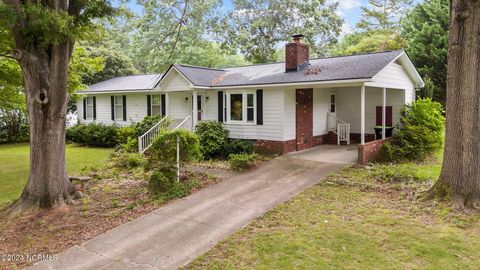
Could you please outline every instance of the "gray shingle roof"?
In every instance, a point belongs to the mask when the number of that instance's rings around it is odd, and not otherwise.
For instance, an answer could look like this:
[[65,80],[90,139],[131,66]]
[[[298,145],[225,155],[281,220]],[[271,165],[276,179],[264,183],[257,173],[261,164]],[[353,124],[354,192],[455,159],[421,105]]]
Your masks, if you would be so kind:
[[175,67],[196,86],[216,87],[286,83],[296,83],[318,81],[327,81],[356,79],[371,78],[383,68],[401,54],[404,50],[397,50],[395,51],[390,51],[335,57],[322,58],[309,60],[310,65],[302,70],[295,72],[285,72],[285,63],[278,63],[246,66],[220,69],[214,69],[177,64]]
[[152,74],[150,75],[136,75],[120,77],[115,78],[100,82],[96,84],[89,86],[87,90],[81,92],[95,92],[120,91],[143,90],[147,90],[154,89],[163,74]]

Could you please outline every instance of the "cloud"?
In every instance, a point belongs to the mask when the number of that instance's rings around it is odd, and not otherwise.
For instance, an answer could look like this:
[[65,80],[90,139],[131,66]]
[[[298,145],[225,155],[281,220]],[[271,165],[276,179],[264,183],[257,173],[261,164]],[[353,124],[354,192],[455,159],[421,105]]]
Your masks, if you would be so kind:
[[342,0],[340,1],[339,2],[339,9],[342,10],[347,10],[356,8],[362,5],[360,0]]

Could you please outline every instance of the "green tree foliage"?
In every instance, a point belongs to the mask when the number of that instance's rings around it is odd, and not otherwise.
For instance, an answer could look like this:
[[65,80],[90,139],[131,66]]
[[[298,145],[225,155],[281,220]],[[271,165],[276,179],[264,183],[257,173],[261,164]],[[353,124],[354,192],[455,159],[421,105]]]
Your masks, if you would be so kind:
[[408,14],[403,22],[403,27],[402,34],[406,42],[406,49],[409,55],[422,76],[430,79],[433,84],[428,87],[433,87],[433,99],[445,105],[446,91],[447,63],[448,45],[449,13],[449,0],[427,0],[413,7],[412,12]]
[[402,49],[405,45],[405,41],[400,34],[401,21],[402,17],[407,11],[411,3],[411,0],[369,0],[368,6],[362,7],[362,15],[361,19],[357,25],[357,31],[353,33],[346,35],[342,40],[330,53],[334,55],[346,55],[360,53]]
[[345,36],[331,52],[332,55],[348,55],[361,53],[382,51],[389,50],[395,50],[403,48],[405,42],[403,38],[397,33],[377,30],[378,31],[361,32],[357,33],[353,33]]
[[369,0],[368,5],[361,8],[362,12],[362,16],[360,20],[357,25],[358,28],[364,31],[375,31],[379,30],[384,31],[398,31],[400,28],[400,22],[402,18],[403,14],[406,14],[412,2],[411,0]]
[[138,3],[143,7],[143,13],[133,21],[133,26],[136,30],[132,34],[132,41],[131,45],[136,67],[145,72],[164,72],[172,63],[179,63],[210,67],[218,67],[233,64],[241,64],[245,62],[234,54],[229,55],[209,37],[211,33],[211,27],[217,19],[215,11],[222,3],[218,0],[187,0],[181,1],[159,0],[149,0]]
[[223,155],[226,146],[228,142],[228,130],[224,128],[223,123],[216,121],[205,121],[199,123],[195,128],[195,132],[198,136],[200,141],[200,148],[202,155],[204,159],[209,159],[219,157]]
[[239,49],[248,61],[255,63],[275,62],[279,57],[277,48],[289,39],[291,35],[300,33],[305,35],[307,43],[311,46],[311,56],[317,56],[324,55],[331,46],[337,42],[337,37],[340,33],[342,22],[341,18],[336,14],[338,3],[329,3],[323,0],[302,1],[298,0],[233,0],[234,8],[216,27],[216,32],[224,47],[233,50]]

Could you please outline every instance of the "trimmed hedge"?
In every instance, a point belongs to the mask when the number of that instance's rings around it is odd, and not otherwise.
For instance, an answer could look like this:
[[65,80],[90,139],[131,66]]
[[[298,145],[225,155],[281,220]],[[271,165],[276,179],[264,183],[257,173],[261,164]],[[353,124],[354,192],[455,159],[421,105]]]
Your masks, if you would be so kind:
[[200,143],[200,150],[202,155],[204,159],[210,159],[220,157],[224,155],[225,148],[228,142],[228,136],[229,132],[224,127],[222,123],[217,121],[203,121],[198,124],[195,128],[195,132],[198,136]]
[[114,125],[106,125],[99,123],[92,123],[85,125],[79,125],[66,129],[66,141],[77,143],[82,145],[100,147],[113,147],[117,145],[116,135],[118,127]]
[[149,160],[152,162],[158,162],[168,164],[176,164],[176,147],[177,137],[179,137],[180,153],[180,162],[186,162],[198,159],[200,156],[200,145],[198,136],[194,133],[184,129],[178,129],[174,131],[168,130],[160,132],[156,139],[153,141],[152,145],[148,151],[149,153]]

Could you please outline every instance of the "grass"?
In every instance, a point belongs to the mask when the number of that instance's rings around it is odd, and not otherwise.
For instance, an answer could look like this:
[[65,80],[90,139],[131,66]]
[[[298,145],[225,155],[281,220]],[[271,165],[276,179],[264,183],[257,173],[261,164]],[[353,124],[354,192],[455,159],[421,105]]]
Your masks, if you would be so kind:
[[420,164],[406,163],[399,165],[376,165],[365,168],[349,168],[327,178],[326,181],[307,190],[286,203],[282,204],[220,243],[211,250],[184,268],[191,269],[480,269],[480,224],[478,216],[470,216],[453,212],[446,203],[437,201],[421,202],[416,195],[421,190],[430,186],[440,173],[440,158]]
[[[0,181],[0,206],[10,202],[18,198],[27,180],[29,168],[29,144],[9,144],[7,145],[0,145],[0,170],[1,174]],[[107,161],[107,160],[113,149],[103,148],[95,148],[83,147],[72,145],[67,145],[66,150],[67,171],[69,175],[76,175],[80,174],[91,167],[97,167]]]

